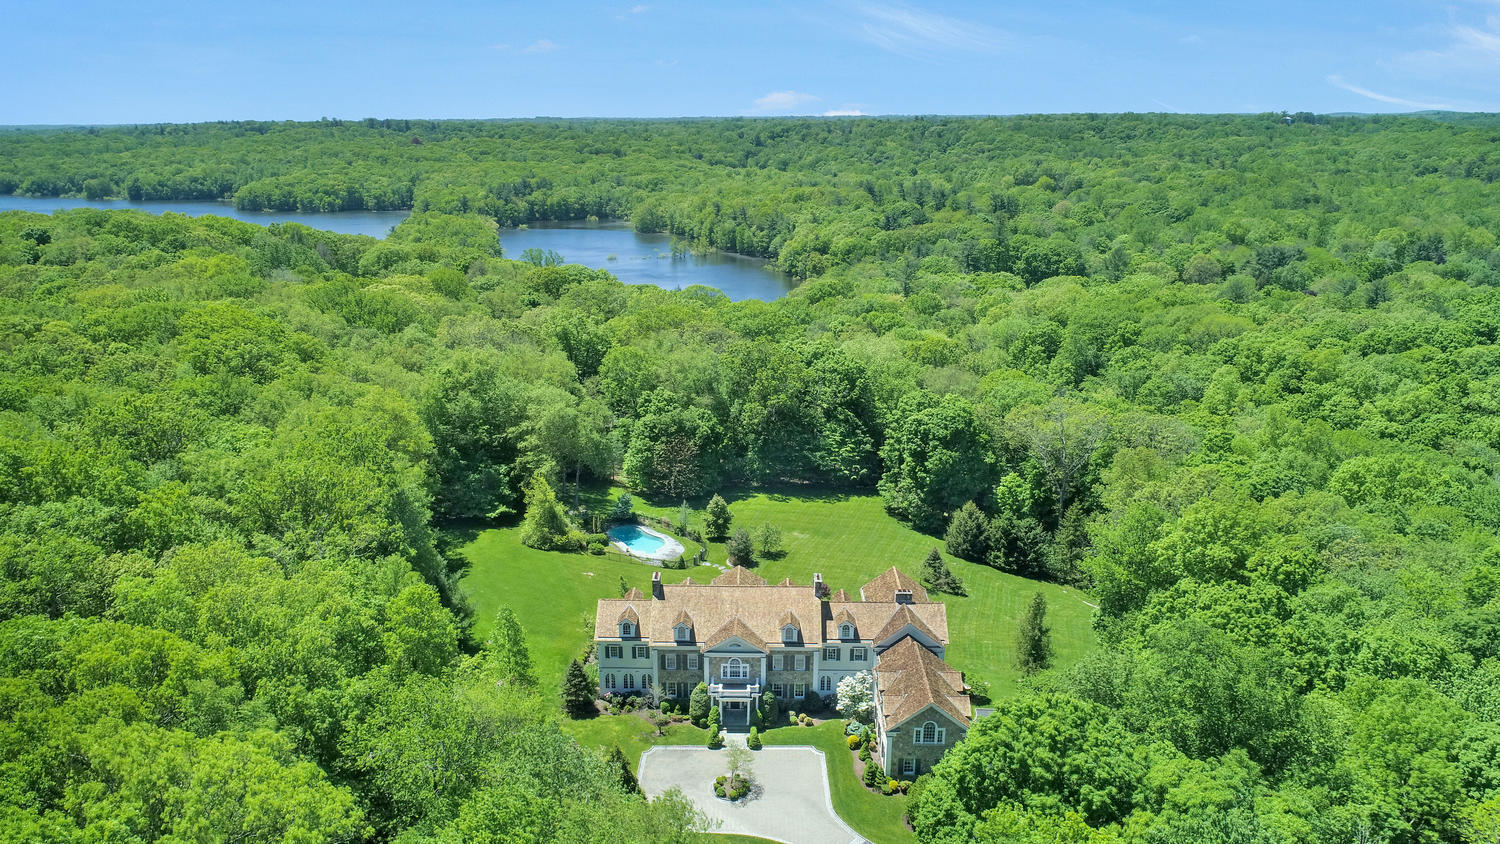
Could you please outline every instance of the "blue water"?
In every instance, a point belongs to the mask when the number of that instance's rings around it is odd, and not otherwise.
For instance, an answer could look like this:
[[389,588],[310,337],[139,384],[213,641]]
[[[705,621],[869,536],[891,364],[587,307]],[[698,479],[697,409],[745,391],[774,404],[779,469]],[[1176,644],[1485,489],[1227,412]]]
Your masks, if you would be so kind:
[[732,301],[759,299],[765,301],[781,298],[795,285],[791,278],[770,266],[767,260],[714,250],[703,254],[673,255],[668,235],[636,232],[629,223],[620,221],[592,222],[579,221],[562,223],[535,223],[525,228],[501,229],[500,240],[506,258],[520,260],[527,249],[552,250],[564,261],[607,270],[626,284],[651,284],[671,291],[699,284],[721,290]]
[[645,555],[654,554],[664,546],[664,541],[659,537],[648,533],[636,524],[622,524],[610,528],[605,532],[610,539],[624,544],[634,553]]
[[378,238],[385,238],[392,228],[409,216],[409,211],[342,211],[315,213],[237,210],[230,202],[178,200],[94,200],[60,197],[32,197],[5,195],[0,197],[0,211],[15,210],[44,213],[73,208],[96,208],[110,210],[134,209],[158,214],[168,212],[182,213],[188,216],[217,215],[260,225],[275,223],[294,222],[314,228],[346,234],[366,235]]

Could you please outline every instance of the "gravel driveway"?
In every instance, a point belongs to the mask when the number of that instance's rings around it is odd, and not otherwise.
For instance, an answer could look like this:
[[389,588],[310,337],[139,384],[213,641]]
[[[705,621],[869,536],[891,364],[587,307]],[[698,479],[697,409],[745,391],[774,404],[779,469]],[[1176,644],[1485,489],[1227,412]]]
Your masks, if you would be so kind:
[[841,821],[832,809],[823,752],[811,747],[768,747],[754,753],[753,777],[762,789],[761,793],[736,805],[717,798],[713,791],[713,779],[728,772],[724,752],[696,747],[660,746],[647,749],[641,759],[638,778],[644,792],[653,798],[676,786],[708,817],[721,821],[718,832],[746,834],[794,844],[821,844],[866,841]]

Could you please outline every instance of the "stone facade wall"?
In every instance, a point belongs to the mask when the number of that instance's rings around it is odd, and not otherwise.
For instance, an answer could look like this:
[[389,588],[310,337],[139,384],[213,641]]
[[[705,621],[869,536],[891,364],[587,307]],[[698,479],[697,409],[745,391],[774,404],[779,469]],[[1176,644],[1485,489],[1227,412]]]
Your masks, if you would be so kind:
[[[966,731],[944,715],[929,707],[897,727],[886,731],[884,744],[885,756],[880,761],[889,776],[898,779],[913,779],[918,775],[929,772],[947,751],[963,738]],[[939,726],[946,729],[944,744],[915,744],[912,739],[915,730],[928,720],[936,721]],[[900,760],[914,757],[918,762],[915,774],[908,775],[901,773]]]
[[[780,699],[788,702],[786,708],[796,709],[794,693],[796,685],[804,683],[809,691],[816,691],[816,674],[813,668],[815,661],[814,650],[810,649],[805,651],[794,651],[781,654],[783,661],[783,669],[774,669],[774,658],[768,655],[767,688],[779,683],[783,685],[783,694]],[[802,653],[805,657],[806,670],[798,671],[794,669],[796,653]]]

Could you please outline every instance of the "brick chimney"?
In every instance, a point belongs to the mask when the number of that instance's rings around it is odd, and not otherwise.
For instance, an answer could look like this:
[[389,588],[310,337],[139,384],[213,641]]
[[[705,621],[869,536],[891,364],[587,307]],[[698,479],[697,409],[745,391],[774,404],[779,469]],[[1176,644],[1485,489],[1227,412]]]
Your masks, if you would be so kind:
[[829,589],[823,581],[821,573],[815,573],[813,577],[813,589],[815,596],[820,599],[826,598],[829,593]]
[[654,600],[664,600],[664,590],[660,572],[652,572],[652,578],[651,593]]

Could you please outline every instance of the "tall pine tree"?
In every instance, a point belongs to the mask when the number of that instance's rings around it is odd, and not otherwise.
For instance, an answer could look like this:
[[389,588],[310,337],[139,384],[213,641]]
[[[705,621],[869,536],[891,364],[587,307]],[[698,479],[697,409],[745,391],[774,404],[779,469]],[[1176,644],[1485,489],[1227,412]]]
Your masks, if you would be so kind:
[[1017,667],[1028,675],[1050,667],[1052,663],[1052,650],[1050,638],[1050,629],[1046,624],[1046,600],[1039,591],[1034,596],[1021,623],[1017,640]]
[[956,595],[962,595],[966,594],[961,580],[953,574],[946,564],[938,548],[933,547],[925,560],[922,579],[929,589],[939,592]]
[[572,717],[577,718],[589,717],[598,713],[594,704],[595,690],[580,662],[576,658],[570,662],[566,672],[563,687],[563,695],[565,708]]

